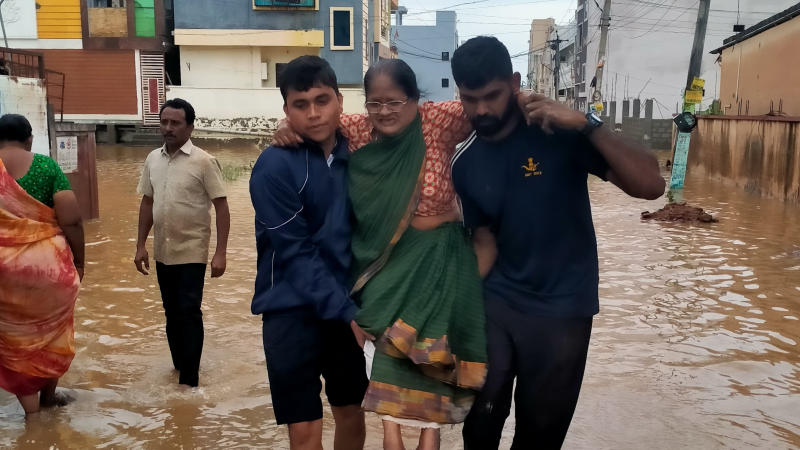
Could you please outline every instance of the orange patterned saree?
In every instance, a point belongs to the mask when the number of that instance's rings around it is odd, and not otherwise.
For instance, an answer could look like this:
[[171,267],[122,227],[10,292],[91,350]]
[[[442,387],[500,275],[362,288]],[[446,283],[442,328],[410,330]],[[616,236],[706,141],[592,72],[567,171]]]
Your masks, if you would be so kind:
[[39,391],[49,379],[61,377],[68,369],[75,353],[74,342],[73,311],[79,288],[79,276],[73,264],[73,256],[68,244],[56,221],[54,211],[27,194],[6,170],[0,160],[0,387],[16,395],[28,395]]

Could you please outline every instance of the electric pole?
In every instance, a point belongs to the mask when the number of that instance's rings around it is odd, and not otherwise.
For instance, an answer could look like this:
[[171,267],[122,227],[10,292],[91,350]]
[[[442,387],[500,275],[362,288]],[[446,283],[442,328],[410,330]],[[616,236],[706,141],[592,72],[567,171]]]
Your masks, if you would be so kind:
[[686,89],[690,90],[694,78],[700,76],[701,66],[709,14],[710,4],[710,0],[700,0],[693,44],[687,80]]
[[600,19],[601,36],[599,46],[598,55],[598,59],[595,77],[595,89],[592,95],[592,102],[596,103],[602,101],[602,85],[604,66],[605,66],[606,50],[608,38],[608,33],[610,22],[611,0],[605,0],[603,10]]
[[556,30],[556,39],[547,41],[550,45],[552,50],[555,50],[554,57],[553,71],[554,77],[554,82],[555,94],[554,98],[557,102],[559,99],[559,86],[561,66],[560,55],[560,43],[567,40],[561,40]]
[[[699,0],[698,13],[694,38],[687,79],[683,108],[684,113],[695,113],[695,104],[687,102],[687,96],[692,88],[695,77],[699,78],[710,7],[710,0]],[[673,164],[671,177],[669,185],[670,189],[668,195],[671,201],[681,201],[691,137],[691,130],[687,131],[680,131],[677,136],[673,156]]]

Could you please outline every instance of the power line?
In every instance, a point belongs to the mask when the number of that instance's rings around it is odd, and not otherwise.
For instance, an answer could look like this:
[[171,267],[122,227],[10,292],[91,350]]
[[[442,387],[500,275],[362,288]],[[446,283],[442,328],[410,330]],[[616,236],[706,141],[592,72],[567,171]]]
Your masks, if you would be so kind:
[[[668,13],[672,11],[671,9],[665,9],[665,10],[662,16],[655,22],[653,24],[648,31],[646,31],[632,38],[633,39],[637,39],[653,31],[657,26],[661,24],[660,22],[665,18]],[[672,4],[670,5],[674,6],[676,0],[673,0]],[[681,18],[680,14],[679,16],[675,18]],[[686,12],[685,10],[684,13]]]
[[[507,3],[501,4],[496,4],[492,5],[492,8],[503,6],[520,6],[530,4],[551,3],[559,0],[527,0],[529,1]],[[437,11],[446,10],[446,8],[439,8],[431,10],[424,10],[406,13],[404,16],[408,16],[432,13]],[[458,12],[465,10],[481,9],[485,9],[487,6],[477,6],[479,7],[461,8],[455,10]],[[475,3],[488,1],[490,0],[476,0]],[[452,8],[452,5],[449,7]]]
[[398,48],[398,52],[402,55],[408,55],[426,59],[428,59],[441,62],[443,61],[441,57],[436,58],[431,56],[422,55],[415,53],[399,49]]
[[[758,11],[743,11],[719,9],[710,9],[711,12],[715,12],[737,14],[764,14],[773,15],[778,12]],[[618,3],[629,4],[641,4],[650,5],[655,8],[664,7],[664,3],[656,3],[651,1],[641,0],[617,0]],[[696,7],[673,6],[672,9],[696,10]]]
[[[631,16],[628,21],[622,24],[626,26],[631,24],[635,22],[649,14],[653,10],[653,6],[640,5],[638,5],[638,10],[634,14],[633,10],[637,8],[636,6],[628,13],[632,15]],[[667,0],[663,1],[665,2],[658,4],[662,6],[666,4]]]
[[[413,45],[413,44],[408,43],[398,37],[395,40],[402,43],[415,49],[431,55],[431,57],[435,57],[438,55],[437,54]],[[441,60],[441,57],[437,58]]]

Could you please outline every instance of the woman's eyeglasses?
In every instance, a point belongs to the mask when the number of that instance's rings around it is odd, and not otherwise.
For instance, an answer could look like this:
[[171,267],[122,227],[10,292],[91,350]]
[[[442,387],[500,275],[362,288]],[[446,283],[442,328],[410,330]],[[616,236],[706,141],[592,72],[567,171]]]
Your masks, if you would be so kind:
[[408,100],[403,101],[397,100],[386,102],[385,103],[372,101],[373,102],[366,102],[365,105],[366,108],[369,113],[374,114],[379,113],[385,107],[389,112],[394,113],[398,112],[407,104]]

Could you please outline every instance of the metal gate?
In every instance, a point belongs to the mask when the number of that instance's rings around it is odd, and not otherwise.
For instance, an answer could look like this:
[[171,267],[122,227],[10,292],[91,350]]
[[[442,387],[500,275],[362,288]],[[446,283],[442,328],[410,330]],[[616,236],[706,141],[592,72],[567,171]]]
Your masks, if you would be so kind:
[[142,80],[143,126],[159,126],[159,110],[165,101],[165,82],[164,57],[163,53],[149,52],[142,51],[140,54],[141,76]]

